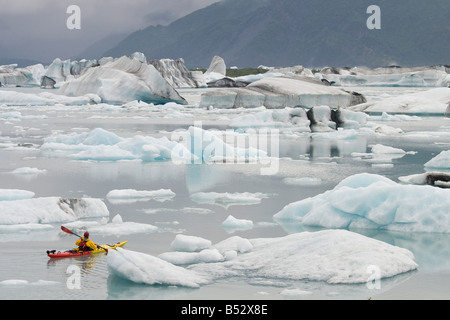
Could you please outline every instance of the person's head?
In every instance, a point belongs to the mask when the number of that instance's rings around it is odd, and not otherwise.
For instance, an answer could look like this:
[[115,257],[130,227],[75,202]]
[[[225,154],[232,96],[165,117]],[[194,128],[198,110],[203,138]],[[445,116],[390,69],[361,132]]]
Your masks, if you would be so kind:
[[89,233],[87,230],[84,234],[84,238],[87,239],[89,238]]

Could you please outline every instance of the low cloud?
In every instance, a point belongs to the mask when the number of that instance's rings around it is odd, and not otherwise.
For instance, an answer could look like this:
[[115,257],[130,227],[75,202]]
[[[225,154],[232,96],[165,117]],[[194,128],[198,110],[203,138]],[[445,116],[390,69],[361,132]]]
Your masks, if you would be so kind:
[[[12,57],[52,61],[56,57],[69,57],[80,52],[96,42],[113,34],[126,34],[153,25],[160,24],[165,25],[189,13],[213,3],[218,0],[135,0],[131,1],[123,0],[30,0],[0,0],[0,56],[5,57]],[[81,30],[67,30],[66,22],[70,15],[66,12],[69,5],[78,5],[81,10]]]

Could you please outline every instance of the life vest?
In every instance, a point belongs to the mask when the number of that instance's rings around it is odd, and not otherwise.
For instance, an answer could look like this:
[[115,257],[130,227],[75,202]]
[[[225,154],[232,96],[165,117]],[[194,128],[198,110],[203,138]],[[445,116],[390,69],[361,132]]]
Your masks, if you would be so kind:
[[88,246],[87,245],[87,241],[83,238],[82,238],[78,246],[80,251],[89,251],[94,250]]

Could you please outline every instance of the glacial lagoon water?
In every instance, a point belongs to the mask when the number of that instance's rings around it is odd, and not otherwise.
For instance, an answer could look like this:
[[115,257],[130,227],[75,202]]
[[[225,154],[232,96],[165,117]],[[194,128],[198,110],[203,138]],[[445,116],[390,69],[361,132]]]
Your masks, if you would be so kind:
[[[281,134],[279,171],[276,175],[264,176],[260,174],[260,165],[247,163],[229,164],[178,165],[170,161],[158,162],[125,161],[113,162],[74,161],[58,155],[44,153],[36,147],[8,148],[4,146],[30,143],[38,147],[49,135],[85,132],[100,127],[123,137],[130,137],[137,134],[156,137],[169,136],[175,130],[188,128],[194,120],[202,119],[204,128],[229,129],[227,122],[241,111],[215,111],[209,114],[205,111],[187,107],[182,112],[195,117],[175,118],[166,117],[168,110],[159,111],[101,106],[70,107],[59,105],[49,107],[2,107],[1,112],[21,112],[18,118],[0,119],[0,167],[0,189],[21,189],[35,192],[35,197],[54,196],[72,198],[87,196],[104,199],[112,218],[119,213],[123,220],[156,225],[158,232],[125,235],[91,236],[97,243],[112,243],[123,240],[129,240],[125,248],[154,255],[170,251],[170,244],[178,233],[203,237],[215,243],[236,234],[244,238],[277,237],[304,230],[297,225],[281,225],[273,222],[273,215],[289,203],[317,195],[331,189],[344,178],[357,173],[366,172],[380,174],[397,181],[397,177],[424,172],[423,164],[450,146],[450,119],[438,117],[424,117],[419,121],[403,121],[383,123],[415,135],[367,135],[361,130],[353,140],[329,140],[313,139],[310,134]],[[411,250],[414,254],[419,267],[417,271],[384,280],[379,290],[371,290],[365,285],[329,285],[318,282],[304,281],[294,282],[265,279],[249,283],[246,279],[224,279],[198,289],[191,289],[179,287],[137,285],[109,274],[105,255],[72,259],[50,260],[45,253],[48,249],[65,250],[73,247],[76,237],[58,232],[38,231],[0,234],[0,299],[152,299],[347,299],[415,299],[448,299],[450,295],[450,236],[445,234],[401,234],[365,230],[362,234]],[[269,195],[258,204],[229,206],[197,203],[190,198],[191,193],[200,192],[259,192]],[[107,193],[114,189],[156,190],[163,188],[172,190],[177,196],[167,201],[152,200],[117,203],[106,200]],[[378,143],[416,152],[385,162],[373,162],[351,154],[367,152],[371,145]],[[225,230],[221,225],[228,215],[254,221],[254,229],[243,231]],[[368,96],[373,99],[382,94],[397,94],[417,90],[410,88],[366,88]],[[70,288],[70,268],[73,264],[81,270],[81,289]],[[47,170],[44,174],[26,175],[10,174],[15,168],[29,167]],[[285,178],[306,177],[319,179],[320,183],[308,185],[286,183]],[[298,288],[309,294],[291,295],[285,293],[288,288]],[[180,91],[193,100],[198,98],[194,90]],[[443,133],[425,136],[422,132]]]

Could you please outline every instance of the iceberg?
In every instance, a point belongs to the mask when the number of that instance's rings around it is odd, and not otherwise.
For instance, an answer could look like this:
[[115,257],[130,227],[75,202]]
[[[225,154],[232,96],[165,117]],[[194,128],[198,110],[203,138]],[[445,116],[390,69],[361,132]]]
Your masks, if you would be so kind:
[[450,102],[450,88],[434,88],[429,90],[382,99],[378,101],[373,101],[349,107],[349,110],[366,112],[369,113],[384,113],[417,114],[423,114],[444,115],[446,111],[447,107]]
[[226,65],[224,59],[219,56],[214,56],[206,72],[205,71],[205,76],[208,77],[208,75],[213,74],[218,74],[222,76],[222,77],[226,76]]
[[269,195],[261,193],[251,193],[247,192],[239,193],[238,192],[232,193],[203,192],[202,192],[198,192],[191,195],[191,199],[196,202],[200,204],[214,204],[222,206],[227,208],[233,205],[250,205],[259,204],[264,198],[268,198]]
[[197,88],[206,86],[206,82],[204,78],[203,73],[199,71],[189,71],[185,65],[184,60],[180,58],[176,60],[171,59],[167,59],[151,60],[149,64],[153,65],[160,73],[165,80],[172,86],[175,88]]
[[322,281],[332,284],[344,284],[367,283],[369,278],[368,267],[375,266],[380,267],[380,278],[386,278],[417,269],[418,265],[415,263],[413,254],[408,250],[401,248],[345,230],[325,230],[316,232],[305,232],[293,234],[277,238],[266,238],[250,239],[253,247],[250,251],[238,255],[233,259],[217,263],[191,265],[189,269],[201,274],[207,274],[214,278],[237,277],[252,279],[259,278],[285,280],[299,280]]
[[450,190],[442,189],[430,186],[400,184],[382,176],[366,173],[350,176],[339,183],[335,188],[317,196],[291,203],[273,216],[274,220],[280,224],[291,223],[305,227],[318,227],[342,229],[370,229],[409,232],[450,233],[450,215],[448,209],[450,202]]
[[109,217],[109,212],[106,206],[102,200],[91,198],[69,199],[57,197],[45,197],[41,198],[36,198],[11,201],[0,201],[0,225],[42,224],[48,224],[65,222],[69,222],[84,218],[90,218]]
[[109,271],[113,274],[121,278],[137,283],[151,285],[164,285],[183,286],[197,288],[201,285],[208,283],[203,277],[195,272],[182,267],[176,266],[171,263],[150,255],[134,251],[127,250],[122,248],[118,248],[110,251],[107,256],[107,263]]
[[425,168],[438,169],[450,169],[450,150],[446,151],[443,151],[438,155],[433,158],[425,164]]
[[176,147],[181,152],[189,153],[177,142],[171,141],[165,137],[160,138],[148,137],[138,135],[131,138],[122,138],[113,133],[101,128],[97,128],[88,132],[84,132],[79,134],[59,135],[51,136],[46,138],[40,149],[52,156],[58,155],[68,157],[77,160],[106,161],[135,160],[139,160],[148,162],[153,161],[163,161],[172,159],[172,150]]
[[153,199],[161,202],[172,199],[176,195],[173,191],[169,189],[149,190],[119,189],[109,191],[106,197],[110,202],[115,203],[128,203],[138,201],[147,201]]
[[[413,255],[409,250],[398,247],[346,230],[325,230],[316,232],[303,232],[276,238],[245,239],[238,237],[232,237],[199,252],[172,252],[164,253],[157,257],[120,248],[108,254],[107,259],[108,268],[115,275],[133,282],[154,285],[199,287],[220,279],[237,277],[246,281],[263,278],[272,280],[293,281],[302,280],[321,281],[333,284],[348,284],[367,283],[370,278],[369,269],[374,266],[379,268],[379,278],[387,278],[414,270],[418,267]],[[174,263],[186,265],[183,267],[174,265]],[[175,263],[161,259],[163,257]]]
[[222,222],[222,226],[228,233],[232,233],[236,231],[240,231],[252,229],[254,225],[253,221],[245,219],[238,219],[231,215],[230,215]]
[[445,66],[434,66],[430,67],[388,67],[371,69],[363,67],[347,68],[333,68],[327,67],[322,69],[316,76],[338,86],[363,86],[420,87],[447,87],[449,83],[449,69]]
[[81,96],[87,94],[95,94],[99,96],[103,102],[113,104],[123,104],[134,100],[138,100],[149,103],[163,104],[167,102],[175,102],[181,104],[186,104],[185,99],[181,97],[177,91],[164,79],[154,66],[141,61],[139,59],[123,56],[123,57],[96,67],[89,68],[79,77],[63,84],[59,90],[60,94],[68,96]]
[[143,233],[153,233],[158,231],[158,227],[150,224],[140,223],[129,221],[124,222],[121,216],[118,214],[113,217],[111,221],[107,223],[106,218],[102,218],[100,221],[84,220],[78,220],[73,222],[65,223],[65,226],[72,230],[76,230],[76,232],[81,234],[83,230],[89,230],[93,234],[97,236],[114,236],[119,237],[125,235]]
[[35,193],[31,191],[15,189],[0,189],[0,201],[8,201],[15,200],[30,199],[34,197]]
[[235,129],[245,130],[251,128],[274,128],[289,129],[298,132],[321,132],[334,131],[339,128],[350,129],[357,129],[366,124],[368,120],[368,116],[362,112],[356,112],[344,109],[333,110],[327,106],[315,106],[308,110],[303,108],[289,108],[272,110],[263,108],[264,110],[253,113],[249,113],[232,119],[229,125]]
[[194,252],[209,248],[212,244],[211,241],[200,237],[194,236],[189,236],[181,234],[178,234],[173,241],[170,246],[172,251],[177,251]]
[[32,65],[24,68],[17,68],[17,64],[8,65],[0,66],[0,86],[14,87],[19,86],[39,86],[41,78],[45,73],[45,67],[41,64]]
[[263,106],[270,109],[282,109],[288,107],[297,107],[310,108],[314,106],[325,105],[335,109],[339,107],[347,107],[354,104],[353,94],[337,88],[326,86],[321,82],[315,79],[308,77],[292,77],[283,76],[279,77],[266,77],[254,82],[243,88],[222,88],[213,90],[206,92],[201,95],[200,107],[205,108],[212,106],[215,108],[255,108]]

